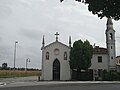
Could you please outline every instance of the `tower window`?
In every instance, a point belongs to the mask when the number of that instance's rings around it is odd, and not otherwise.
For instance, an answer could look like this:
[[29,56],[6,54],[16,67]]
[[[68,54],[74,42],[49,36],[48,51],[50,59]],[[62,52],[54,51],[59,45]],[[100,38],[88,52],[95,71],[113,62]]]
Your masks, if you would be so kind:
[[109,35],[110,40],[114,39],[113,38],[113,36],[111,32]]
[[49,52],[46,52],[46,60],[49,60]]
[[98,56],[98,63],[102,63],[102,56]]
[[67,52],[64,52],[64,60],[67,60]]
[[113,56],[110,58],[113,59]]

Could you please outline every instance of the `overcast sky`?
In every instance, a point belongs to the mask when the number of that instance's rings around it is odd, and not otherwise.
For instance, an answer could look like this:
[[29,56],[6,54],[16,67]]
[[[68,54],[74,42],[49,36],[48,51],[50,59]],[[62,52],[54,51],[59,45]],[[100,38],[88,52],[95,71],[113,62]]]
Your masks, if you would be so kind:
[[[87,9],[87,5],[86,7],[85,5],[80,3],[74,2],[74,0],[66,0],[62,3],[59,2],[59,0],[0,0],[0,67],[4,62],[8,63],[8,67],[13,67],[13,63],[14,47],[15,41],[18,41],[17,48],[16,63],[16,67],[25,67],[25,60],[29,57],[31,61],[28,66],[30,68],[40,68],[41,66],[41,48],[42,36],[45,35],[45,41],[46,45],[54,41],[55,41],[55,35],[54,37],[55,32],[59,32],[60,35],[58,40],[68,45],[68,38],[70,34],[72,38],[72,42],[73,42],[79,39],[85,40],[89,40],[92,45],[95,43],[100,46],[102,47],[106,47],[105,33],[106,27],[106,18],[100,19],[96,16],[91,14]],[[116,32],[116,51],[117,55],[120,55],[120,21],[113,21],[114,25],[114,28]]]

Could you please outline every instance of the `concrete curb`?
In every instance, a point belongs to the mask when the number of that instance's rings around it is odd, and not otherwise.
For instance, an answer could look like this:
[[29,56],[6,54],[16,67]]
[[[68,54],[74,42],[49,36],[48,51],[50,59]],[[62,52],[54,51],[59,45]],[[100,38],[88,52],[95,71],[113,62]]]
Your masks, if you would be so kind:
[[52,86],[59,85],[57,86],[64,85],[77,85],[82,84],[80,85],[94,84],[120,84],[120,81],[43,81],[37,82],[38,81],[34,82],[17,82],[7,83],[1,82],[0,84],[0,88],[9,87],[15,87],[28,86],[37,86],[35,85],[44,86]]

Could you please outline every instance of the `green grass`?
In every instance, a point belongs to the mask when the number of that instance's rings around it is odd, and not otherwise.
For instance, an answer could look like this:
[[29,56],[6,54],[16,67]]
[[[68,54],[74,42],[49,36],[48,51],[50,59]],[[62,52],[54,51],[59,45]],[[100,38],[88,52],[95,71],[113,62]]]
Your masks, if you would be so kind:
[[0,70],[0,78],[8,78],[17,77],[21,77],[34,76],[39,76],[40,75],[40,71],[28,71],[26,72],[27,71],[14,70],[16,71],[12,70]]

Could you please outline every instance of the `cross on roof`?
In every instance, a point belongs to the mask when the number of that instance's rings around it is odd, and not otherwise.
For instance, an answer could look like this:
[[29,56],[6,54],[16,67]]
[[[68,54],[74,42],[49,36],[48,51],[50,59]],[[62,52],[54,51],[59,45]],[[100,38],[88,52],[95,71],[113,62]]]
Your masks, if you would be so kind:
[[57,31],[55,35],[56,35],[56,41],[58,41],[58,37],[59,33]]

